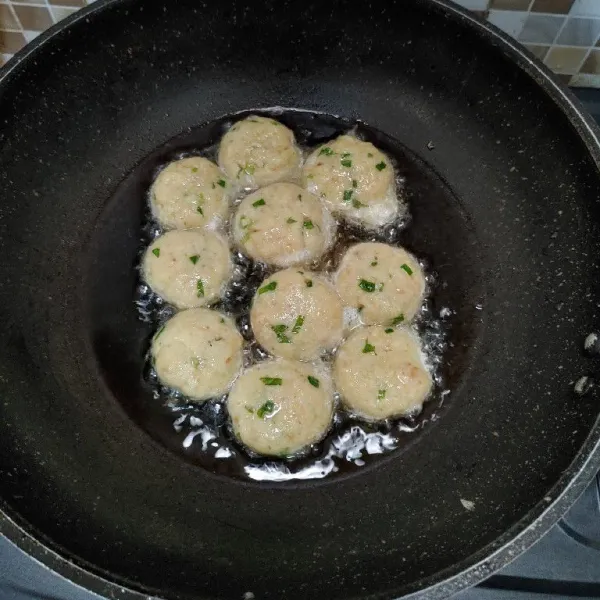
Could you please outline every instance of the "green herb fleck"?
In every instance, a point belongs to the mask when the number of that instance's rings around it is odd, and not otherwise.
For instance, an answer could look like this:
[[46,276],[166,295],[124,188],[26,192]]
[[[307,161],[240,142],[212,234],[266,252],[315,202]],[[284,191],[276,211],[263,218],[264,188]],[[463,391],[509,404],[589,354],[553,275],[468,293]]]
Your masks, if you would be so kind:
[[265,385],[270,386],[281,386],[282,384],[282,378],[276,377],[261,377],[260,379]]
[[237,175],[237,179],[243,171],[245,173],[248,175],[253,175],[257,166],[252,163],[247,163],[239,168]]
[[198,368],[200,363],[199,359],[195,356],[191,358],[191,363],[194,368]]
[[375,353],[375,347],[366,340],[365,344],[363,348],[362,353]]
[[384,287],[384,283],[381,283],[377,284],[377,291],[383,291]]
[[378,265],[378,261],[376,257],[371,263],[371,267],[372,265],[373,267]]
[[373,157],[373,155],[370,151],[367,155],[369,157]]
[[199,255],[192,255],[194,256],[190,256],[189,259],[194,265],[198,262],[199,258]]
[[313,220],[305,219],[303,223],[303,227],[308,230],[310,230],[314,228],[314,225],[312,221]]
[[255,413],[254,412],[254,409],[250,406],[249,405],[245,405],[245,409],[251,414]]
[[225,320],[222,316],[220,319],[220,323],[225,323]]
[[277,281],[273,281],[258,289],[258,294],[262,294],[273,291],[277,288]]
[[389,334],[394,332],[394,329],[392,328],[386,328],[385,331],[386,334]]
[[194,167],[190,170],[194,173],[198,172],[198,168],[196,167]]
[[345,190],[343,193],[343,201],[345,202],[349,202],[352,200],[352,196],[354,192],[354,190]]
[[361,203],[358,199],[354,198],[352,201],[352,204],[353,208],[358,209],[366,206],[365,204]]
[[377,400],[381,400],[385,399],[386,394],[386,390],[384,389],[380,389],[378,392]]
[[312,288],[313,286],[313,281],[309,279],[305,280],[306,285],[308,288]]
[[358,187],[358,183],[357,180],[353,179],[352,182],[352,186],[353,188],[357,188]]
[[288,328],[285,324],[279,324],[271,327],[277,338],[279,343],[291,343],[291,339],[285,334]]
[[198,279],[197,284],[197,296],[200,297],[204,297],[205,294],[204,290],[204,286],[202,280],[203,279]]
[[341,158],[343,159],[351,157],[351,153],[347,152],[345,152],[341,154]]
[[379,171],[381,171],[385,169],[387,165],[386,164],[384,161],[382,161],[376,165],[376,169]]
[[373,282],[368,281],[364,279],[361,279],[358,285],[363,291],[368,292],[370,293],[375,291],[376,287],[375,283]]
[[405,318],[403,314],[399,314],[399,315],[395,317],[392,321],[392,325],[397,325],[401,323],[405,320]]
[[292,224],[297,222],[296,220],[291,217],[289,217],[286,222],[289,224]]
[[[263,419],[267,416],[272,414],[275,410],[275,405],[272,401],[268,400],[256,411],[256,415],[260,418]],[[271,385],[270,383],[266,385]]]
[[359,314],[362,313],[362,312],[364,308],[364,304],[363,306],[362,304],[358,306],[357,310]]
[[296,334],[299,333],[304,323],[304,318],[302,315],[298,316],[292,329],[292,333]]
[[155,335],[154,337],[154,341],[156,341],[163,332],[164,332],[166,325],[162,325],[158,330]]
[[308,380],[311,385],[316,388],[319,388],[320,383],[318,379],[312,376],[308,376]]
[[226,181],[223,179],[219,179],[217,182],[217,184],[223,188],[227,187],[226,186]]
[[262,198],[257,200],[252,204],[253,207],[257,207],[264,206],[265,204],[265,200]]
[[352,163],[351,159],[346,158],[341,160],[341,165],[348,168],[352,167]]
[[408,275],[412,276],[413,274],[413,270],[405,263],[401,265],[401,269],[403,269]]
[[204,216],[203,210],[201,206],[197,206],[197,212],[203,216]]
[[327,147],[323,147],[320,151],[318,156],[323,155],[330,156],[334,154],[334,152],[331,148]]
[[152,250],[152,254],[153,254],[158,258],[160,255],[160,248],[155,248]]

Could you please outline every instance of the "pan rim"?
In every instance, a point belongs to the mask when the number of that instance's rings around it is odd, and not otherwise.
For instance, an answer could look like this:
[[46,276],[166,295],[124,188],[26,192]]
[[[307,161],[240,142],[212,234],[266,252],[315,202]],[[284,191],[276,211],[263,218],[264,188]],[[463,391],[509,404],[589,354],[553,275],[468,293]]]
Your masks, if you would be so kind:
[[[544,498],[506,532],[474,554],[442,571],[397,590],[363,596],[360,600],[385,600],[390,598],[390,593],[414,600],[436,600],[450,596],[483,581],[515,559],[548,532],[585,490],[594,474],[600,469],[600,417],[598,417],[585,441],[571,463]],[[581,138],[592,160],[600,172],[600,129],[570,90],[560,84],[550,70],[508,35],[490,23],[485,23],[465,9],[446,0],[412,0],[417,4],[426,5],[469,24],[488,43],[496,46],[511,59],[515,66],[532,78],[561,111]],[[70,557],[65,548],[60,548],[29,524],[10,514],[10,509],[0,500],[0,533],[13,544],[44,567],[67,579],[75,585],[91,592],[120,600],[161,600],[150,590],[143,592],[141,586],[125,579],[118,580],[98,567],[78,558]],[[71,25],[122,2],[122,0],[98,0],[92,4],[71,15],[51,27],[14,55],[0,70],[0,86],[4,85],[27,59],[38,52],[56,36]]]

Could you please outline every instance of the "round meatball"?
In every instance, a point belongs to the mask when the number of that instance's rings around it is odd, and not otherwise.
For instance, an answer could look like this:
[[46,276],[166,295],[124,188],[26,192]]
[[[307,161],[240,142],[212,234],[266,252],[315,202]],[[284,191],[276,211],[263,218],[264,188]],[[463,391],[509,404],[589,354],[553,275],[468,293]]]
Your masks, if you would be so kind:
[[153,215],[165,229],[186,229],[202,227],[216,228],[225,218],[228,210],[228,182],[215,164],[203,157],[191,157],[172,162],[160,172],[151,189],[150,202]]
[[315,273],[288,269],[274,274],[264,281],[255,295],[251,311],[251,322],[254,335],[261,345],[274,355],[304,361],[308,361],[318,358],[324,351],[333,349],[342,339],[344,327],[344,312],[342,302],[331,285]]
[[168,232],[154,240],[147,249],[142,263],[143,275],[150,288],[166,301],[179,308],[190,308],[208,305],[219,298],[232,273],[232,267],[228,246],[224,239],[216,233],[204,230],[180,230]]
[[151,353],[155,370],[162,383],[179,391],[192,400],[201,401],[226,393],[241,370],[243,357],[242,353],[243,339],[230,318],[215,311],[199,308],[181,311],[170,319],[155,335],[152,342]]
[[315,196],[295,184],[287,183],[277,183],[256,191],[245,198],[238,207],[233,223],[234,237],[248,255],[257,260],[279,266],[285,266],[308,263],[320,257],[332,243],[334,232],[334,222],[327,210]]
[[234,124],[222,138],[219,149],[218,160],[219,165],[232,181],[242,188],[257,188],[279,181],[294,180],[299,177],[302,154],[296,145],[293,132],[276,120],[258,116],[251,116]]
[[395,325],[412,319],[421,306],[425,289],[425,280],[421,269],[416,259],[404,249],[380,243],[360,243],[350,248],[343,257],[336,276],[336,289],[346,305],[358,310],[363,323],[370,324],[384,324]]
[[239,440],[251,450],[262,455],[279,456],[289,456],[320,440],[328,430],[332,419],[333,407],[333,396],[331,383],[326,375],[307,365],[282,359],[276,359],[255,365],[242,374],[233,386],[228,398],[228,409],[234,431]]
[[424,365],[418,340],[410,330],[404,327],[396,328],[384,328],[382,325],[356,328],[336,353],[333,372],[335,383],[344,403],[350,411],[367,420],[382,420],[418,412],[432,389],[432,379]]
[[316,149],[307,159],[303,169],[303,183],[306,188],[325,201],[331,211],[369,228],[375,228],[393,221],[399,214],[401,206],[396,196],[395,176],[393,167],[389,159],[371,143],[362,141],[350,135],[342,135],[331,142]]

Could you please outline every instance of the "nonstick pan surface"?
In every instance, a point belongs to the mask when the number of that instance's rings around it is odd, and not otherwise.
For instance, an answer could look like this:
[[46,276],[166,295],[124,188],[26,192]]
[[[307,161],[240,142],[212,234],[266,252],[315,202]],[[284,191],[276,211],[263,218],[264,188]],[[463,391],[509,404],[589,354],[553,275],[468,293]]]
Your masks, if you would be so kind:
[[[4,334],[0,352],[0,471],[2,475],[2,532],[30,553],[78,583],[112,598],[227,599],[390,599],[413,593],[436,599],[482,579],[534,542],[566,509],[600,465],[597,397],[573,393],[573,385],[582,375],[598,376],[598,362],[583,353],[583,339],[598,327],[600,213],[597,131],[569,94],[557,86],[545,70],[495,30],[439,0],[369,3],[279,1],[260,4],[227,1],[102,0],[44,35],[12,61],[0,75],[0,318]],[[401,449],[382,460],[339,477],[280,485],[252,482],[209,472],[166,448],[140,426],[140,406],[152,401],[140,379],[149,330],[138,320],[133,302],[140,231],[144,216],[143,179],[126,179],[158,148],[195,127],[241,110],[275,106],[304,109],[364,122],[398,141],[421,169],[407,184],[414,222],[410,248],[429,259],[442,284],[440,293],[453,310],[445,368],[450,395],[439,418]]]

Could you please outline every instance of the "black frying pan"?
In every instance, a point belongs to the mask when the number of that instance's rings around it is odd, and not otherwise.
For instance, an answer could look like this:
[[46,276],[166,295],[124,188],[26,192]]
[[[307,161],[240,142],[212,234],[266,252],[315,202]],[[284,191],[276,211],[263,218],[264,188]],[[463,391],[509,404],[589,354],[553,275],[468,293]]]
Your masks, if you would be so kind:
[[[427,598],[444,597],[491,574],[543,534],[578,495],[600,463],[597,399],[573,393],[573,382],[599,368],[582,350],[583,339],[598,325],[599,271],[598,132],[569,93],[559,87],[545,69],[501,34],[440,0],[368,3],[278,1],[260,4],[228,1],[102,0],[44,35],[7,65],[0,75],[0,315],[4,333],[0,353],[0,470],[2,474],[2,532],[30,553],[78,583],[113,598],[226,599],[282,599],[389,599],[419,591]],[[453,306],[445,373],[451,396],[435,424],[421,428],[409,444],[384,459],[338,477],[287,484],[263,484],[212,473],[164,447],[138,425],[152,400],[140,376],[149,330],[137,318],[132,298],[148,174],[139,168],[157,148],[168,155],[180,142],[164,143],[190,128],[241,110],[279,105],[360,119],[402,144],[416,177],[408,181],[413,222],[406,242],[418,255],[428,257],[443,283],[433,301]]]

